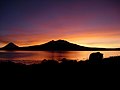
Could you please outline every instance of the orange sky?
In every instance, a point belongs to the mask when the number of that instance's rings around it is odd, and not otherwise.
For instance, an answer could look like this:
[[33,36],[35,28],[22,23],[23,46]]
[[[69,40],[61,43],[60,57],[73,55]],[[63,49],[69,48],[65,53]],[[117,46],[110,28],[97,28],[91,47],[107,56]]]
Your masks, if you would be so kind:
[[115,48],[117,47],[120,48],[120,1],[118,0],[58,0],[28,0],[1,0],[1,2],[2,8],[0,8],[1,12],[0,19],[0,47],[2,47],[8,43],[13,42],[19,46],[24,46],[37,45],[45,43],[49,41],[54,40],[62,39],[76,44],[81,45],[92,47],[96,47]]
[[[76,44],[81,45],[92,47],[105,47],[107,48],[112,47],[112,48],[116,47],[120,47],[120,37],[119,39],[120,32],[116,30],[114,29],[116,28],[105,28],[105,30],[101,28],[102,29],[98,29],[100,30],[95,32],[94,30],[94,33],[92,32],[93,30],[91,32],[87,32],[87,33],[83,31],[84,32],[74,32],[73,34],[65,33],[67,30],[61,29],[63,30],[59,30],[57,33],[59,34],[48,34],[50,33],[42,34],[42,35],[38,33],[39,34],[34,34],[27,36],[29,35],[22,34],[18,34],[8,35],[6,39],[9,41],[12,41],[14,36],[15,37],[19,40],[16,41],[16,38],[13,42],[20,46],[24,46],[37,45],[45,43],[51,40],[54,40],[63,39]],[[5,43],[1,44],[1,46],[3,46],[9,42],[3,42]],[[104,32],[108,29],[109,29],[109,34],[108,32]],[[72,29],[68,29],[71,30],[72,32]],[[113,32],[114,31],[116,32]]]

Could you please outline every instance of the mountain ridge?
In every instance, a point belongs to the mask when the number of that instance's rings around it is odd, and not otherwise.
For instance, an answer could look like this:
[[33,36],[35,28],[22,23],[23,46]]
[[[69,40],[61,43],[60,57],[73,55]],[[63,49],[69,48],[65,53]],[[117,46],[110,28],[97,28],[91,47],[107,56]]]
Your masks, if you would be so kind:
[[46,43],[38,45],[31,46],[21,47],[18,46],[13,43],[12,42],[8,44],[2,48],[0,49],[5,50],[28,50],[35,51],[33,50],[38,51],[101,51],[99,50],[103,51],[107,51],[110,50],[108,51],[112,50],[110,51],[115,50],[120,50],[120,48],[104,48],[90,47],[83,46],[68,42],[69,41],[63,40],[55,40],[57,41],[51,40],[53,41],[50,41]]

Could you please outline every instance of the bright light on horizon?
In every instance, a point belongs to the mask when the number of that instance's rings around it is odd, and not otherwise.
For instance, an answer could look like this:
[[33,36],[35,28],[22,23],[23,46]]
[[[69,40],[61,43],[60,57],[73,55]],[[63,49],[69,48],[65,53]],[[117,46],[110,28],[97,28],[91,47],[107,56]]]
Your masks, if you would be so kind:
[[[80,40],[75,40],[71,39],[73,40],[67,39],[69,40],[65,39],[61,39],[61,40],[65,40],[71,43],[73,43],[81,46],[92,47],[105,48],[120,48],[120,42],[119,44],[113,43],[112,44],[108,43],[101,44],[97,43],[86,43],[83,41],[80,42]],[[19,46],[20,47],[32,46],[36,45],[40,45],[48,42],[51,41],[51,40],[48,41],[49,40],[42,42],[36,42],[29,44],[22,43],[12,42],[15,44]],[[3,43],[5,44],[0,44],[0,47],[3,47],[9,43]],[[60,39],[52,39],[52,40],[56,40],[55,41]]]
[[89,47],[93,47],[114,48],[119,48],[120,46],[120,4],[119,0],[58,0],[53,0],[41,0],[7,0],[3,0],[0,2],[2,6],[1,5],[0,26],[0,47],[4,47],[7,43],[12,42],[19,46],[26,46],[39,45],[47,42],[53,40],[63,39],[76,44]]

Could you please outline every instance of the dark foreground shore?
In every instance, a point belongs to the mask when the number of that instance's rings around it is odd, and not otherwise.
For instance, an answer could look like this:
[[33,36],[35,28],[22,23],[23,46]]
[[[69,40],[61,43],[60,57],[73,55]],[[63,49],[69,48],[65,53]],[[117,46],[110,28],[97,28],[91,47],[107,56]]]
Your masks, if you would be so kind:
[[[93,53],[95,54],[91,54],[89,60],[84,61],[80,61],[72,60],[62,59],[61,61],[51,60],[43,60],[41,63],[37,64],[27,65],[19,63],[15,63],[10,61],[4,62],[0,62],[0,80],[4,80],[3,81],[7,80],[8,82],[14,79],[16,81],[21,81],[23,82],[28,81],[26,82],[37,80],[42,82],[47,81],[49,81],[49,84],[53,79],[53,78],[57,80],[64,80],[60,78],[69,79],[80,79],[84,81],[84,79],[88,78],[89,79],[93,77],[97,77],[95,76],[98,75],[102,74],[103,77],[108,71],[110,73],[106,75],[110,75],[113,74],[120,75],[115,73],[115,71],[119,72],[120,60],[120,56],[118,56],[107,58],[103,58],[102,54],[98,53],[97,54]],[[100,55],[97,55],[98,54]],[[85,78],[82,78],[83,77]]]

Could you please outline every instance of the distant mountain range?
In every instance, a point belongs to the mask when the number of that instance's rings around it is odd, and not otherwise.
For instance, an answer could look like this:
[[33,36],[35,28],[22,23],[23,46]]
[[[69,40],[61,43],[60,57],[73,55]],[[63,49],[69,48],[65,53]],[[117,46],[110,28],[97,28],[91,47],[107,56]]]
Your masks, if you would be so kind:
[[10,43],[5,46],[2,48],[0,49],[3,50],[29,50],[34,51],[32,50],[37,51],[98,51],[102,50],[100,51],[114,50],[120,50],[120,48],[98,48],[88,47],[82,46],[75,44],[69,42],[64,40],[59,40],[55,41],[53,40],[51,41],[41,45],[30,46],[26,47],[20,47],[14,44],[15,43]]

